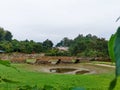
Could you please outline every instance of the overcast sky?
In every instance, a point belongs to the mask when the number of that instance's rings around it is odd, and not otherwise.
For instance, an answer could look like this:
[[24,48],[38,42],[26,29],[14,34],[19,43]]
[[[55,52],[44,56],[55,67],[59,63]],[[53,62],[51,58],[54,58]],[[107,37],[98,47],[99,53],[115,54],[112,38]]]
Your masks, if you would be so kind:
[[25,40],[25,39],[37,41],[37,42],[41,42],[47,39],[51,40],[55,43],[59,42],[63,37],[67,37],[72,39],[76,37],[79,34],[83,34],[85,35],[90,33],[96,35],[100,37],[104,37],[109,40],[110,35],[114,33],[119,25],[120,25],[120,21],[119,20],[116,24],[115,20],[120,16],[120,0],[0,0],[0,26],[7,30],[11,31],[14,37],[13,38],[20,40]]

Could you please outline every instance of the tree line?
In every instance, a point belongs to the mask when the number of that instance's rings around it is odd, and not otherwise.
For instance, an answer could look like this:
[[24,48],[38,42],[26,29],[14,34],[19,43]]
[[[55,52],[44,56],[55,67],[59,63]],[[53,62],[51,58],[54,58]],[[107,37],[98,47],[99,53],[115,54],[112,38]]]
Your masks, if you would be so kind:
[[[0,28],[0,50],[4,50],[4,51],[9,53],[13,52],[30,53],[45,53],[46,55],[53,56],[86,56],[91,57],[89,56],[95,57],[104,56],[108,56],[108,48],[107,50],[108,46],[107,45],[108,41],[103,38],[98,38],[97,36],[89,34],[85,36],[84,36],[81,34],[76,37],[77,38],[72,39],[66,38],[68,37],[63,38],[60,42],[55,45],[55,47],[52,46],[54,46],[52,41],[48,39],[42,42],[36,42],[32,40],[27,40],[19,41],[15,39],[12,39],[13,36],[11,32],[7,30],[5,30],[2,28]],[[62,51],[57,48],[58,47],[68,47],[68,50],[66,51]]]
[[106,38],[98,38],[97,36],[89,34],[85,36],[82,35],[84,34],[80,34],[75,38],[73,40],[66,37],[62,40],[55,46],[59,47],[57,46],[61,47],[59,46],[65,47],[69,47],[69,50],[68,50],[70,54],[70,55],[75,56],[91,57],[102,57],[100,56],[104,57],[108,56],[108,41],[104,39]]
[[36,42],[32,40],[27,40],[19,41],[15,39],[12,39],[13,37],[12,33],[10,31],[6,30],[4,30],[4,29],[0,27],[0,50],[4,50],[6,52],[11,53],[9,52],[14,52],[29,53],[37,53],[46,52],[50,50],[51,48],[52,50],[53,45],[52,41],[47,39],[48,40],[46,40],[43,42]]

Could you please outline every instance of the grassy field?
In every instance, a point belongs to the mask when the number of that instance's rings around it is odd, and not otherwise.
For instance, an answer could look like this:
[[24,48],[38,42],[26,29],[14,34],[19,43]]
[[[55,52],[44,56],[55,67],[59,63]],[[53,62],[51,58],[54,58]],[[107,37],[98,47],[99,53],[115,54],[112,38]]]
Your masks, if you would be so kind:
[[[67,74],[69,75],[63,74],[56,74],[41,72],[39,72],[34,69],[32,70],[33,67],[31,65],[25,64],[12,64],[21,72],[19,72],[12,68],[6,67],[2,65],[0,65],[0,76],[3,76],[1,77],[6,78],[14,81],[18,81],[18,83],[3,83],[5,82],[0,83],[0,90],[19,90],[19,87],[27,86],[31,86],[32,87],[36,86],[40,89],[32,89],[35,90],[39,90],[45,86],[51,86],[55,88],[57,90],[70,90],[70,88],[76,87],[80,87],[84,88],[88,90],[107,90],[111,81],[113,80],[114,76],[114,71],[112,71],[105,73],[101,74],[87,75],[73,75]],[[25,89],[20,89],[23,90],[27,90]],[[118,83],[120,83],[119,81]],[[29,88],[28,90],[30,90]],[[79,88],[78,90],[80,90]],[[118,90],[117,88],[116,90]]]

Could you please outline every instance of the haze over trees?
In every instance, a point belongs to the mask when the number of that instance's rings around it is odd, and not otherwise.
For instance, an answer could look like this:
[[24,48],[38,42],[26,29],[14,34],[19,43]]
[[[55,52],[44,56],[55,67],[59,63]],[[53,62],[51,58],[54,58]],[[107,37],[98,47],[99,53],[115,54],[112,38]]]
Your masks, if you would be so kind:
[[[27,40],[19,41],[15,39],[12,39],[13,36],[11,32],[6,30],[3,29],[5,28],[0,28],[0,50],[4,50],[4,51],[9,53],[12,52],[30,53],[46,53],[46,55],[55,56],[78,56],[93,57],[108,56],[108,44],[107,46],[108,41],[103,38],[98,38],[97,36],[89,34],[85,36],[84,36],[81,34],[80,34],[75,38],[73,40],[66,37],[64,37],[59,43],[58,42],[54,48],[53,46],[54,46],[52,41],[48,39],[42,42],[36,42],[32,40]],[[62,51],[55,47],[68,47],[69,48],[68,51],[66,51],[62,50]]]

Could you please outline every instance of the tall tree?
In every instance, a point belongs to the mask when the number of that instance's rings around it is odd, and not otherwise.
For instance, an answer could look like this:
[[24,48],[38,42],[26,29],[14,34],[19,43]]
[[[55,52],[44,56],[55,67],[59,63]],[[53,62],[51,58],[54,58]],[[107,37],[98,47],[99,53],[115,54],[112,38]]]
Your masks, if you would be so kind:
[[62,39],[59,43],[57,43],[56,47],[60,47],[61,46],[65,47],[69,47],[73,41],[73,40],[70,39],[66,37],[64,39],[63,37],[63,41]]
[[11,41],[13,36],[12,35],[10,31],[5,31],[4,39],[7,41]]
[[42,43],[38,42],[39,43],[35,43],[33,46],[33,50],[36,54],[37,53],[43,52],[43,48]]
[[53,42],[52,41],[47,39],[47,41],[46,39],[43,43],[43,47],[45,51],[51,49],[53,46]]
[[0,27],[0,40],[1,42],[4,38],[4,29]]

